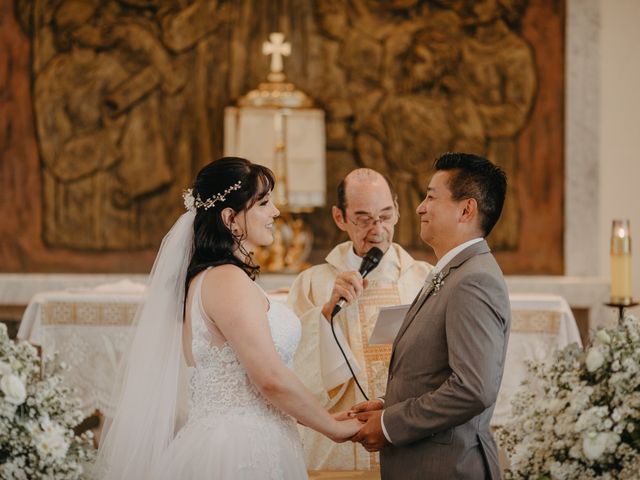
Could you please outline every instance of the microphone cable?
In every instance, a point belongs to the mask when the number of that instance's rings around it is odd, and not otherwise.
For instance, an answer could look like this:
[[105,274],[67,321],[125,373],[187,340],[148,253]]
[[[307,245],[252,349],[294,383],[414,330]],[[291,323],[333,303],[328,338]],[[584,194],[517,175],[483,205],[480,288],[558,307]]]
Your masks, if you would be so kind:
[[364,397],[368,402],[369,398],[365,392],[360,384],[352,367],[339,341],[335,332],[334,325],[334,318],[337,312],[331,314],[330,322],[331,328],[335,341],[339,348],[355,382],[358,388]]
[[[368,402],[369,398],[360,384],[352,367],[336,335],[334,327],[334,319],[337,314],[342,308],[346,302],[346,299],[341,298],[332,311],[330,318],[330,322],[332,333],[336,343],[338,346],[353,378],[359,390]],[[362,261],[359,271],[363,279],[375,268],[377,267],[384,253],[377,247],[372,247],[365,255]]]

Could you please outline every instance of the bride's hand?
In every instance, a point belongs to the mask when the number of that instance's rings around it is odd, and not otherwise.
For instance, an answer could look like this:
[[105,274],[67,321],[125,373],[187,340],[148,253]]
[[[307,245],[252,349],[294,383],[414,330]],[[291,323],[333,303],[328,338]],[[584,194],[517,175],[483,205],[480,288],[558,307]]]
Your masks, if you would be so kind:
[[351,415],[349,411],[343,411],[341,412],[333,413],[332,416],[335,420],[342,421],[348,420],[352,418],[355,418],[355,415]]
[[348,440],[356,434],[360,429],[363,423],[358,420],[354,418],[344,420],[335,420],[331,430],[327,436],[332,440],[337,443],[341,443]]

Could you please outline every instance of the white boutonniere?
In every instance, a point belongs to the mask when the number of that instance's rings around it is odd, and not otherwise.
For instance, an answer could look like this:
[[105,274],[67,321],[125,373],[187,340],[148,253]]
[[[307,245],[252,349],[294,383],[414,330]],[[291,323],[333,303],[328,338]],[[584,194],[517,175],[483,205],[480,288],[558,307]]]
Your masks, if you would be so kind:
[[444,282],[445,274],[441,271],[435,275],[431,281],[430,287],[430,291],[432,295],[436,295],[444,284]]

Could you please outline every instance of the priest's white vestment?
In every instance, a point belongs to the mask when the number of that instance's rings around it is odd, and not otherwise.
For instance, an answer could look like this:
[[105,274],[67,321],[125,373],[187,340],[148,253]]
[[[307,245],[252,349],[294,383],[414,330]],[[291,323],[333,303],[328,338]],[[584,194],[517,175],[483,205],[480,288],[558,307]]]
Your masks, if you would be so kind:
[[[327,263],[308,268],[296,278],[289,294],[288,303],[300,319],[302,326],[302,336],[294,361],[295,371],[303,382],[332,413],[347,410],[354,404],[365,400],[357,388],[333,337],[328,320],[321,314],[322,307],[329,299],[337,276],[340,272],[358,270],[361,259],[355,255],[351,241],[336,246],[325,259]],[[365,392],[372,399],[384,394],[386,384],[391,345],[369,345],[368,339],[373,329],[380,307],[411,303],[420,290],[431,267],[427,263],[414,260],[400,245],[392,244],[382,258],[379,265],[367,277],[369,284],[359,299],[344,308],[334,319],[337,335]],[[366,470],[379,468],[378,454],[369,453],[359,444],[348,442],[338,445],[320,434],[305,427],[300,427],[307,465],[310,470]]]

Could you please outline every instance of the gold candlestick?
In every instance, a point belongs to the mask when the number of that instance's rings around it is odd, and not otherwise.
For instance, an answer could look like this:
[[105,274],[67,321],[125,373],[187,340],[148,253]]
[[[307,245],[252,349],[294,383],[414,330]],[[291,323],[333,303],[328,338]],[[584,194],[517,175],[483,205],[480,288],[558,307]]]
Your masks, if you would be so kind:
[[631,244],[629,220],[613,220],[612,226],[611,245],[611,288],[610,303],[618,305],[630,305],[633,303],[631,283]]

